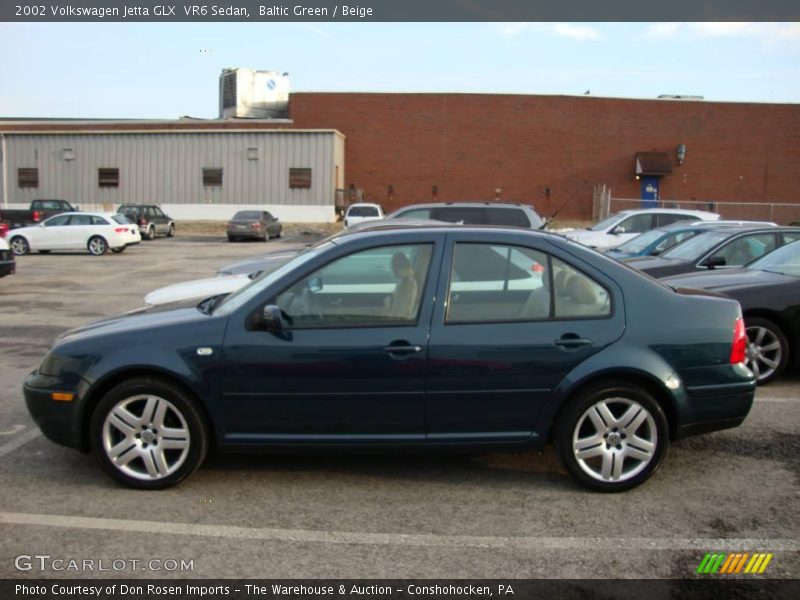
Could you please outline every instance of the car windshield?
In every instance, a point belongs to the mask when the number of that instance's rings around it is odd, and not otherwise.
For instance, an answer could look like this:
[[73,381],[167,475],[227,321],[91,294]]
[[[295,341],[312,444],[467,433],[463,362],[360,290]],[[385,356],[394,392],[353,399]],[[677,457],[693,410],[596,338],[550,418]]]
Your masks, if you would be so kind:
[[376,217],[380,216],[377,207],[369,206],[352,206],[348,211],[347,216],[354,217]]
[[731,237],[732,233],[728,231],[710,231],[701,234],[687,241],[664,253],[662,257],[669,259],[690,261],[698,258],[724,240]]
[[261,213],[257,211],[239,211],[234,215],[233,220],[261,220]]
[[795,241],[764,256],[747,265],[746,268],[773,272],[795,277],[800,277],[800,241]]
[[313,246],[302,251],[288,262],[273,271],[265,271],[245,286],[225,297],[217,307],[213,310],[214,314],[228,315],[257,296],[265,289],[279,279],[334,245],[331,241],[326,239]]
[[650,245],[655,242],[668,233],[662,229],[656,229],[644,233],[615,248],[620,252],[629,253],[638,253],[643,251]]
[[588,228],[591,231],[603,231],[609,228],[620,220],[626,213],[617,213],[612,215],[596,224]]

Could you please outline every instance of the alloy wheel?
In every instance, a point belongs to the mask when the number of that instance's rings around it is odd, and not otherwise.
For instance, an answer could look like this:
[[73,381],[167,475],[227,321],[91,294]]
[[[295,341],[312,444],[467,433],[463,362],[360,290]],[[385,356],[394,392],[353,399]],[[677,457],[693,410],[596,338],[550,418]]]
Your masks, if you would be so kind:
[[101,255],[105,253],[107,249],[107,245],[104,239],[98,237],[94,237],[89,241],[88,248],[91,254],[96,255]]
[[606,482],[623,482],[635,477],[645,469],[654,458],[658,444],[658,431],[653,417],[645,407],[632,399],[612,397],[603,399],[590,406],[578,420],[573,432],[572,449],[575,459],[582,471],[597,481]]
[[775,333],[766,327],[758,326],[751,326],[746,328],[748,343],[746,351],[746,364],[753,372],[758,382],[771,378],[782,363],[783,351],[780,341]]
[[24,238],[20,237],[14,237],[10,243],[10,247],[13,253],[18,256],[27,254],[29,251],[29,246],[27,242]]
[[185,462],[190,449],[191,438],[186,418],[174,404],[163,398],[152,395],[136,395],[120,401],[107,414],[102,426],[102,447],[110,462],[124,474],[137,480],[156,481],[175,473]]

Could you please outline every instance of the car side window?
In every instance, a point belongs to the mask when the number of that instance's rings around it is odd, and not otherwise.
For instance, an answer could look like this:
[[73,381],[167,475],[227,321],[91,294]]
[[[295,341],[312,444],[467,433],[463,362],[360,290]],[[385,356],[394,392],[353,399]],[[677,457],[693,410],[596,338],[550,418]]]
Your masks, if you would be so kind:
[[274,302],[282,311],[289,328],[323,328],[405,326],[416,324],[431,260],[433,244],[420,244],[382,247],[362,251],[340,258],[317,270],[277,296]]
[[739,237],[727,244],[712,255],[711,259],[720,257],[725,260],[724,266],[743,266],[765,254],[775,249],[776,245],[775,235],[771,233],[747,235]]
[[430,219],[453,223],[474,224],[486,224],[485,211],[483,207],[468,207],[447,206],[443,207],[438,207],[431,210]]
[[423,209],[414,209],[399,213],[395,218],[410,219],[427,219],[431,218],[431,208],[425,208]]
[[527,321],[548,319],[551,315],[551,296],[549,288],[548,257],[545,253],[521,246],[473,243],[455,243],[450,270],[450,275],[445,322],[449,324],[487,322]]
[[151,219],[154,217],[154,213],[153,208],[148,206],[144,208],[144,212],[147,219]]
[[651,254],[660,254],[682,242],[692,237],[698,233],[693,231],[684,231],[667,236],[653,248]]
[[69,225],[74,226],[87,226],[93,223],[90,215],[77,214],[71,216],[70,220]]
[[107,225],[109,224],[104,218],[96,216],[91,216],[91,224],[94,225]]
[[783,239],[784,245],[800,239],[800,232],[783,232]]
[[610,294],[605,288],[585,274],[557,258],[552,259],[555,318],[597,318],[606,317],[611,314]]
[[698,217],[686,215],[678,214],[672,214],[669,213],[665,214],[657,214],[657,226],[660,227],[666,226],[681,221],[694,221],[699,220]]
[[633,215],[625,219],[615,227],[618,228],[624,228],[624,233],[628,234],[635,233],[643,233],[652,229],[653,215],[649,213]]
[[163,217],[164,217],[164,213],[162,211],[159,207],[153,207],[152,211],[155,216],[160,218]]
[[62,226],[66,225],[69,220],[69,215],[60,215],[47,220],[43,223],[47,227],[58,226]]

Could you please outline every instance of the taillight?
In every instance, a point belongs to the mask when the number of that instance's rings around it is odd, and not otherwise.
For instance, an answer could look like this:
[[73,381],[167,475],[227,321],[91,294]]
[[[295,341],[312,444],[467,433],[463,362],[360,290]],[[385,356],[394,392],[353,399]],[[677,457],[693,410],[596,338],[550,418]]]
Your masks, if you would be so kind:
[[123,233],[128,232],[128,228],[126,227],[118,227],[113,230],[117,233]]
[[262,225],[260,222],[254,222],[253,224],[252,222],[252,227],[255,229],[260,229]]
[[745,327],[743,318],[736,318],[734,329],[733,342],[730,355],[730,364],[736,364],[744,362],[746,359],[747,339]]
[[142,217],[140,217],[138,223],[141,227],[142,226],[146,225],[146,220]]
[[40,219],[40,215],[39,211],[35,210],[34,210],[32,214],[32,217],[34,222],[38,222]]

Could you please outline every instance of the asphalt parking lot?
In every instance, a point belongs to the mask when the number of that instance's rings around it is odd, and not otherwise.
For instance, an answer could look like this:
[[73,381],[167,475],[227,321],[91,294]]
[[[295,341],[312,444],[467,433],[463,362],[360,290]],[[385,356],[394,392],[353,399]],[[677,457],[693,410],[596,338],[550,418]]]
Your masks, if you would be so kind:
[[[233,244],[218,238],[180,237],[143,243],[119,255],[35,255],[19,257],[17,273],[0,280],[0,577],[337,577],[356,578],[691,577],[707,551],[775,553],[763,577],[800,578],[800,375],[793,374],[759,390],[754,408],[742,427],[674,443],[661,470],[644,486],[620,495],[598,495],[580,489],[559,465],[551,449],[541,454],[493,454],[470,456],[212,456],[203,468],[180,486],[160,492],[135,492],[121,487],[102,473],[91,456],[54,445],[39,434],[24,406],[21,385],[26,374],[37,366],[56,335],[71,327],[141,306],[146,292],[171,283],[214,275],[218,266],[273,249],[299,247],[305,239]],[[49,555],[53,559],[125,561],[124,569],[101,571],[19,570],[14,563],[18,555]],[[192,561],[190,570],[166,570],[172,561]]]

